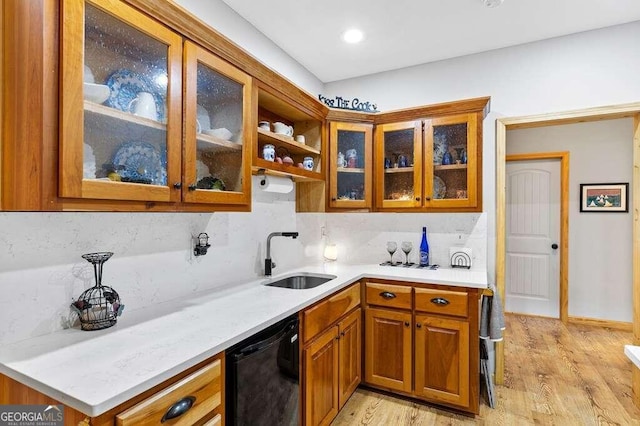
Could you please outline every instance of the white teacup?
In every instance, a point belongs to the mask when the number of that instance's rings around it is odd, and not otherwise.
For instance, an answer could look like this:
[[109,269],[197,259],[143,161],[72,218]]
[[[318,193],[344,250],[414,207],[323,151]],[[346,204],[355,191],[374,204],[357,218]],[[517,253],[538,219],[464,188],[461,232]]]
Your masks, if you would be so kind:
[[146,92],[139,92],[136,98],[131,101],[128,106],[128,110],[135,115],[157,121],[158,117],[155,100],[153,94]]
[[293,127],[285,124],[281,122],[276,122],[274,123],[273,124],[274,132],[278,134],[289,136],[293,136]]
[[306,140],[304,135],[297,135],[295,138],[295,139],[298,143],[305,144]]

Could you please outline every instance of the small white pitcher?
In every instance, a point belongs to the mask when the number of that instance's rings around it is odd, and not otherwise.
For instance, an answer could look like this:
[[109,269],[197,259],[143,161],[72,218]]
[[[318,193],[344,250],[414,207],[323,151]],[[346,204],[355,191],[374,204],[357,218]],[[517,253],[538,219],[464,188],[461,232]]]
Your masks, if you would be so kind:
[[158,115],[154,95],[148,92],[139,92],[136,98],[131,101],[128,106],[128,110],[135,115],[157,121],[158,119]]

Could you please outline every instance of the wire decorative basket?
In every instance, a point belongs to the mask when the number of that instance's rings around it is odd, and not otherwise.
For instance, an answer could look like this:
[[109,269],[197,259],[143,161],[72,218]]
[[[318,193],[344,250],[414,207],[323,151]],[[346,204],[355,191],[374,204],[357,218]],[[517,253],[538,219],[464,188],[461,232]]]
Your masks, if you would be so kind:
[[124,307],[117,292],[111,287],[102,285],[102,278],[103,264],[114,254],[111,252],[99,252],[82,255],[84,259],[93,264],[96,285],[84,291],[77,300],[71,304],[71,309],[78,314],[81,325],[81,329],[89,331],[104,329],[115,325],[117,321],[117,317],[121,315]]

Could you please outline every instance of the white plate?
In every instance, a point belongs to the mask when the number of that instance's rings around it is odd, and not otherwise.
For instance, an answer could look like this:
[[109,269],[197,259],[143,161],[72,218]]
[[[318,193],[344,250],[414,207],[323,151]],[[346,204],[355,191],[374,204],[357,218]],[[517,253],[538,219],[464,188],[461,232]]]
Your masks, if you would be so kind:
[[206,108],[199,104],[197,104],[197,120],[200,125],[201,132],[205,132],[210,129],[211,129],[210,118],[208,110]]
[[84,99],[98,104],[101,104],[106,101],[109,97],[111,93],[110,89],[107,85],[90,83],[84,83],[83,86]]

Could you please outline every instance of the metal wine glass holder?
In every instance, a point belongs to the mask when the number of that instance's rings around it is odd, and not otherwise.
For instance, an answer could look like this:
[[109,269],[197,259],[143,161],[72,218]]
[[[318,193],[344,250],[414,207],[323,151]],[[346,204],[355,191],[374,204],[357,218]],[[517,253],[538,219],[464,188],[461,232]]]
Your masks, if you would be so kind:
[[117,321],[117,317],[121,315],[124,307],[117,292],[111,287],[102,285],[102,278],[103,264],[114,254],[111,252],[99,252],[81,255],[82,257],[93,265],[96,285],[84,291],[77,300],[71,304],[72,310],[78,314],[81,325],[81,329],[89,331],[104,329],[115,325]]

